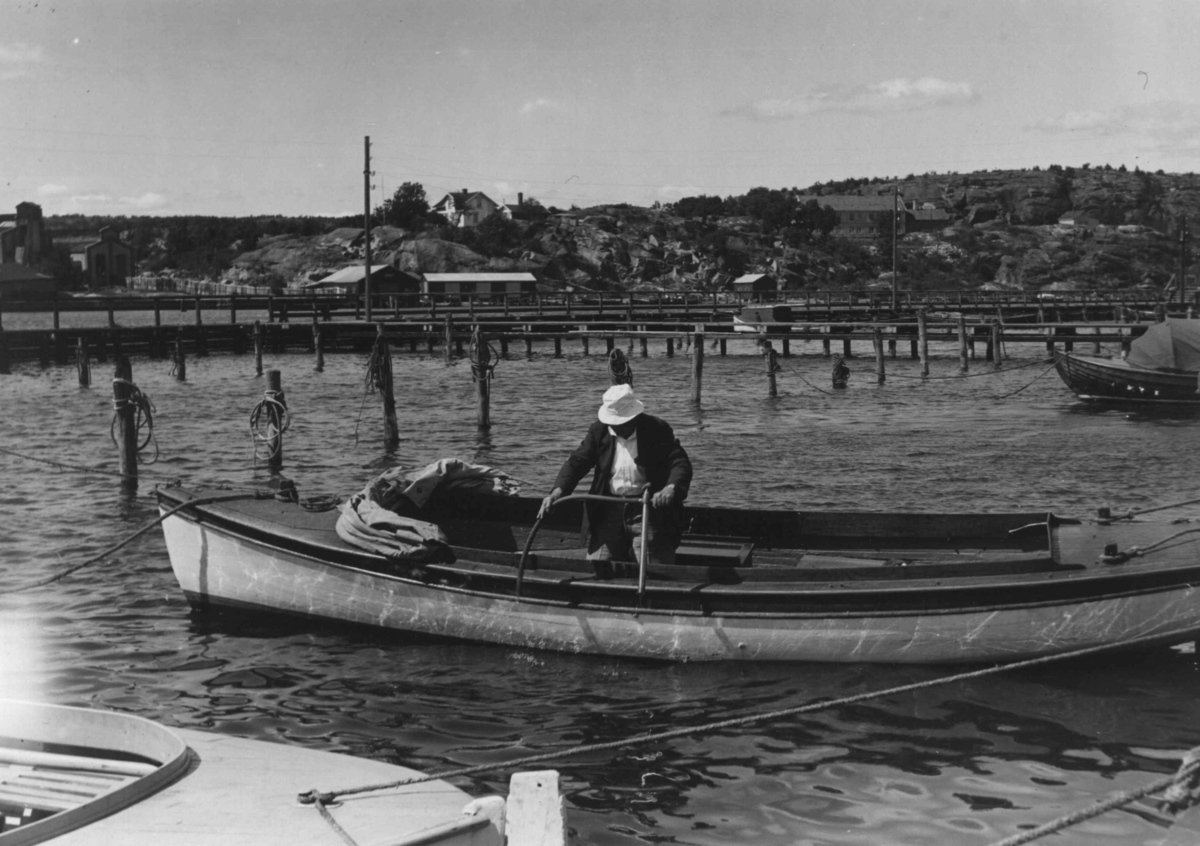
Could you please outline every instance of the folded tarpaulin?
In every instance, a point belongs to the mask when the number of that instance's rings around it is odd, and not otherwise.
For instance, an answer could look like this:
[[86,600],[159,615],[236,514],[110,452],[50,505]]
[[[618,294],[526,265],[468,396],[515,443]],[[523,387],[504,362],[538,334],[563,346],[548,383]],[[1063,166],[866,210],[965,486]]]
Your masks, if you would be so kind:
[[1163,322],[1151,325],[1143,335],[1133,341],[1126,359],[1129,363],[1148,368],[1200,372],[1200,321],[1194,319],[1172,318],[1168,317]]
[[447,541],[439,526],[410,516],[412,512],[423,506],[437,490],[463,490],[501,495],[516,495],[520,484],[501,471],[455,459],[442,459],[418,469],[393,468],[372,479],[365,488],[342,505],[336,528],[339,537],[353,545],[391,558],[420,561],[442,557],[447,549]]

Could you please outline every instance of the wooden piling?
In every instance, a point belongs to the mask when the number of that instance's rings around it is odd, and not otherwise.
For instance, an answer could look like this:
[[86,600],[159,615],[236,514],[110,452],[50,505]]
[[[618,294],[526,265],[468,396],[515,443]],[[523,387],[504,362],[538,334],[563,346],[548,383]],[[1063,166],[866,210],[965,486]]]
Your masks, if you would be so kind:
[[202,321],[202,302],[198,295],[195,299],[195,329],[196,333],[195,348],[196,355],[202,357],[207,356],[208,352],[207,347],[206,333]]
[[876,365],[877,383],[883,385],[886,380],[885,366],[884,343],[882,329],[876,326],[873,331],[873,343],[876,361]]
[[477,408],[477,425],[480,430],[490,429],[490,386],[493,375],[492,352],[484,336],[477,326],[473,333],[469,350],[471,365],[472,378],[476,388]]
[[90,364],[86,340],[81,336],[77,341],[76,354],[79,385],[82,387],[87,387],[91,385]]
[[114,438],[118,448],[120,471],[122,475],[121,487],[128,490],[136,490],[138,484],[136,410],[133,395],[134,389],[131,364],[125,356],[117,355],[113,383],[114,421]]
[[848,338],[844,338],[842,344],[843,351],[842,354],[843,358],[849,358],[853,356],[851,346],[851,340]]
[[692,401],[696,404],[701,403],[702,389],[702,379],[704,355],[704,335],[702,326],[698,325],[693,336],[692,351]]
[[893,337],[887,340],[888,352],[890,357],[893,359],[897,359],[897,339]]
[[822,351],[823,357],[827,358],[831,357],[831,340],[827,337],[822,339]]
[[727,338],[720,338],[718,344],[719,354],[723,357],[727,355]]
[[562,341],[561,336],[554,336],[554,358],[562,358]]
[[444,328],[443,332],[444,346],[444,358],[446,362],[452,361],[454,334],[453,315],[448,312],[444,318]]
[[315,368],[316,372],[323,372],[324,366],[324,358],[323,335],[320,324],[315,313],[313,314],[312,323],[313,345],[316,359]]
[[230,313],[230,325],[237,325],[237,316],[236,295],[231,294],[229,299]]
[[392,363],[389,345],[384,333],[384,324],[376,324],[377,333],[372,361],[374,386],[380,391],[382,402],[384,439],[385,445],[391,446],[399,443],[399,433],[394,394],[394,381]]
[[994,364],[997,369],[1002,366],[1003,353],[1002,348],[1002,327],[998,320],[992,323],[991,336],[991,346],[993,350],[993,360]]
[[256,375],[261,377],[263,374],[263,345],[264,341],[263,334],[263,329],[261,321],[255,320],[253,330],[253,342],[255,354],[256,370]]
[[0,328],[0,374],[11,374],[11,368],[8,351],[8,339],[6,333]]
[[669,336],[666,340],[666,356],[670,358],[674,357],[674,338]]
[[615,340],[613,336],[605,336],[606,351],[606,355],[611,355],[611,354],[615,347]]
[[921,365],[921,376],[924,378],[929,376],[927,315],[926,310],[922,309],[917,312],[919,347],[919,354]]
[[644,334],[639,338],[640,352],[640,358],[648,358],[648,339]]
[[532,337],[527,334],[524,337],[526,356],[528,358],[532,357],[533,349]]
[[67,339],[65,333],[60,330],[54,332],[55,358],[56,365],[64,365],[68,362]]
[[283,437],[286,408],[286,402],[281,384],[281,370],[268,370],[267,375],[268,387],[264,394],[267,427],[267,465],[275,471],[283,468]]
[[777,396],[777,380],[776,375],[779,369],[777,362],[776,352],[773,347],[770,341],[764,341],[764,357],[766,364],[766,368],[768,384],[768,396],[773,398]]
[[608,360],[611,384],[615,385],[622,384],[633,384],[633,372],[624,353],[618,348],[614,348],[609,354]]
[[965,373],[969,372],[968,355],[968,349],[966,321],[965,315],[960,314],[958,317],[958,327],[957,325],[959,346],[960,372]]
[[186,360],[182,338],[176,338],[172,371],[178,382],[186,381]]
[[782,344],[782,357],[787,358],[791,356],[790,343],[790,339],[784,337],[781,342]]

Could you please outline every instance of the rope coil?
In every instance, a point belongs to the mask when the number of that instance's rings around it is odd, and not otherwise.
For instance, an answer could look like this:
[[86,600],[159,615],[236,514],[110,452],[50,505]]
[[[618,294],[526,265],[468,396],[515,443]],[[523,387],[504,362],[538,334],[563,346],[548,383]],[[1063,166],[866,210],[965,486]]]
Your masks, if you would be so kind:
[[491,382],[494,377],[494,369],[500,361],[494,348],[486,339],[477,326],[472,334],[469,346],[469,358],[471,365],[471,373],[474,382]]
[[625,354],[618,348],[614,348],[609,355],[609,368],[613,385],[626,384],[632,385],[633,381],[633,374]]
[[291,421],[284,392],[267,389],[264,393],[264,398],[255,406],[250,415],[249,424],[250,434],[254,447],[254,460],[257,461],[259,442],[266,444],[268,460],[274,456],[279,447],[281,436],[288,431]]
[[[114,446],[118,446],[117,442],[116,431],[121,414],[132,405],[134,412],[134,428],[138,435],[137,452],[138,463],[143,463],[148,465],[156,463],[159,457],[159,451],[153,428],[153,415],[156,410],[149,398],[132,381],[115,376],[112,381],[114,385],[121,384],[128,388],[127,397],[119,399],[114,396],[113,403],[114,412],[110,428],[110,438]],[[141,454],[152,442],[154,446],[154,455],[149,461],[143,461]],[[141,434],[145,430],[144,438]]]

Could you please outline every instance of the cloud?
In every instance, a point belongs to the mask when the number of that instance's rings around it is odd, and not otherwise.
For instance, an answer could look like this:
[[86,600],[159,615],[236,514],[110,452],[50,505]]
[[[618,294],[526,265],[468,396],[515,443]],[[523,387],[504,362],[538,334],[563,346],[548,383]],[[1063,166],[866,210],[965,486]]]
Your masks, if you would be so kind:
[[17,42],[9,45],[0,45],[0,81],[9,80],[25,77],[31,75],[30,66],[41,61],[43,57],[43,47]]
[[120,207],[140,210],[160,209],[168,204],[166,198],[159,194],[151,192],[147,192],[137,197],[121,197],[119,201]]
[[67,186],[52,183],[40,186],[37,190],[38,195],[44,197],[53,197],[62,196],[70,192]]
[[164,196],[150,191],[137,196],[115,196],[105,193],[77,194],[70,197],[69,203],[72,210],[99,213],[118,214],[128,212],[149,211],[163,208],[169,204]]
[[527,115],[539,110],[558,110],[562,106],[556,101],[545,98],[537,98],[525,102],[520,108],[519,112],[523,115]]
[[750,117],[757,120],[787,120],[800,118],[820,112],[837,112],[853,114],[868,114],[912,111],[955,106],[972,102],[978,98],[969,82],[952,82],[932,77],[897,78],[860,86],[835,86],[819,90],[812,90],[793,98],[768,98],[728,109],[723,114]]
[[698,196],[706,194],[706,190],[695,186],[685,186],[663,185],[656,189],[657,196],[665,198],[681,198],[687,196]]
[[1027,129],[1048,134],[1083,134],[1100,137],[1125,136],[1141,136],[1160,143],[1194,142],[1200,135],[1200,104],[1175,101],[1156,101],[1101,110],[1068,111],[1054,117],[1029,125]]

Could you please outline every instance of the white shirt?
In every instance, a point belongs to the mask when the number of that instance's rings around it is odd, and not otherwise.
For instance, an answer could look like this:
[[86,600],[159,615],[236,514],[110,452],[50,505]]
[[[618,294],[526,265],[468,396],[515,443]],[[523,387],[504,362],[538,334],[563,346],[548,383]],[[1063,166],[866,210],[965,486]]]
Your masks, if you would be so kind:
[[635,463],[638,452],[636,431],[628,438],[620,438],[609,426],[609,432],[615,437],[615,451],[611,483],[611,490],[614,495],[621,496],[640,495],[642,489],[648,480],[641,468]]

